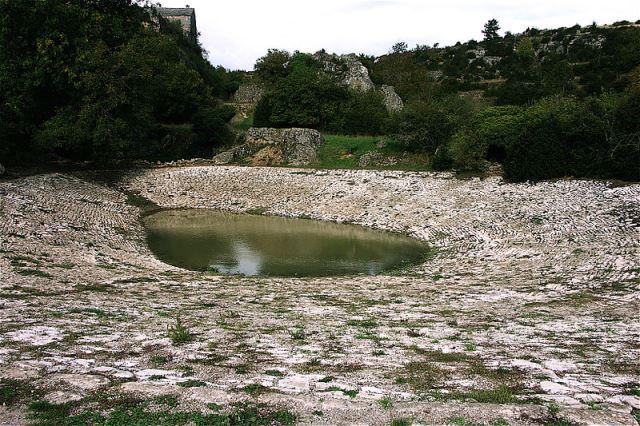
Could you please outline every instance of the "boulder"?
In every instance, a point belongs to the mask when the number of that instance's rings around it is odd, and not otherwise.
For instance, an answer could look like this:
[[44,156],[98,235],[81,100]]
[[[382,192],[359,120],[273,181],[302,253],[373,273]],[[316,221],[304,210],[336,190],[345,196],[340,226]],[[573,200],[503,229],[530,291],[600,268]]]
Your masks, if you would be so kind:
[[402,99],[396,92],[393,86],[386,85],[382,85],[380,90],[383,96],[384,103],[387,109],[391,113],[400,111],[405,107]]
[[246,134],[244,143],[229,150],[215,156],[213,160],[215,164],[228,164],[236,162],[247,162],[254,166],[287,165],[299,166],[308,164],[317,160],[318,149],[325,141],[318,130],[299,128],[278,129],[272,128],[250,128]]

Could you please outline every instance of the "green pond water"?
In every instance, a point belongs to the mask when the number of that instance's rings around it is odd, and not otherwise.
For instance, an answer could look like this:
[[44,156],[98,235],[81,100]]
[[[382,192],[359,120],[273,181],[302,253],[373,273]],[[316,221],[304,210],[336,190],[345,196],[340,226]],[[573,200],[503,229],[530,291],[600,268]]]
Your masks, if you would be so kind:
[[315,277],[364,274],[371,275],[423,262],[430,248],[419,240],[390,233],[366,229],[361,227],[321,221],[262,216],[233,214],[207,210],[170,210],[157,213],[145,218],[149,246],[156,256],[165,263],[192,270],[211,270],[226,274],[240,274],[248,276]]

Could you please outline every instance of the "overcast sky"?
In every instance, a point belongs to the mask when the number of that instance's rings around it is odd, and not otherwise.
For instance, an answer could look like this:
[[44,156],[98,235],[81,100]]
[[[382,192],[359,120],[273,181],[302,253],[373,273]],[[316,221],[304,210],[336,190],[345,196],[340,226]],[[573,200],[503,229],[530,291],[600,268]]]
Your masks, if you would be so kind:
[[579,24],[588,25],[595,21],[600,24],[623,20],[635,21],[640,19],[640,0],[381,0],[161,0],[163,7],[183,7],[188,4],[196,9],[198,29],[201,33],[201,42],[209,53],[211,62],[232,69],[252,69],[256,59],[264,55],[269,48],[314,52],[323,48],[330,52],[343,53],[364,53],[378,55],[386,53],[395,42],[404,41],[412,47],[419,43],[449,45],[459,40],[480,39],[483,24],[493,16],[499,20],[503,31],[520,32],[528,27],[549,28]]

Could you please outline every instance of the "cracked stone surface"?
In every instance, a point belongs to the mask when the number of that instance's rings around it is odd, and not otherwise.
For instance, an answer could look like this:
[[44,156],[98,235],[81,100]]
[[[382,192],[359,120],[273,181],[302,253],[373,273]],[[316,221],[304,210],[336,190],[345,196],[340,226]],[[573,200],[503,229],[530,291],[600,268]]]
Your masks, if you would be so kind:
[[[558,415],[577,424],[637,424],[631,413],[639,408],[640,354],[640,184],[616,187],[603,182],[567,180],[535,184],[505,184],[498,178],[459,180],[448,174],[382,171],[320,171],[303,169],[222,167],[175,167],[131,171],[109,186],[80,175],[48,174],[0,182],[0,378],[29,382],[52,402],[76,401],[100,391],[132,393],[149,399],[161,395],[177,396],[180,409],[206,410],[206,403],[225,405],[240,401],[257,401],[289,408],[303,424],[386,424],[398,417],[425,424],[443,424],[456,417],[484,423],[504,419],[510,424],[540,424],[548,419],[552,402],[561,407]],[[147,248],[139,208],[127,201],[133,192],[164,208],[207,208],[346,222],[403,233],[428,241],[438,252],[424,264],[395,275],[296,279],[227,277],[183,270],[158,261]],[[166,332],[179,313],[194,340],[175,346]],[[19,424],[25,420],[25,407],[0,407],[0,423]]]

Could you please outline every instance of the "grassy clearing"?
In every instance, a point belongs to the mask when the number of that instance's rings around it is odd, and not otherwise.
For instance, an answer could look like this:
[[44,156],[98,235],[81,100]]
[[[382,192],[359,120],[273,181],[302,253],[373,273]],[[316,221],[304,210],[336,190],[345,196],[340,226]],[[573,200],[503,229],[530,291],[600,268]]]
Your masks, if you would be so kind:
[[395,140],[387,137],[375,136],[324,135],[325,143],[319,150],[319,161],[310,166],[315,168],[338,169],[354,169],[363,168],[359,166],[359,160],[365,154],[373,152],[388,156],[393,156],[397,158],[397,164],[390,166],[375,166],[365,168],[409,170],[429,170],[429,157],[422,155],[405,153]]

